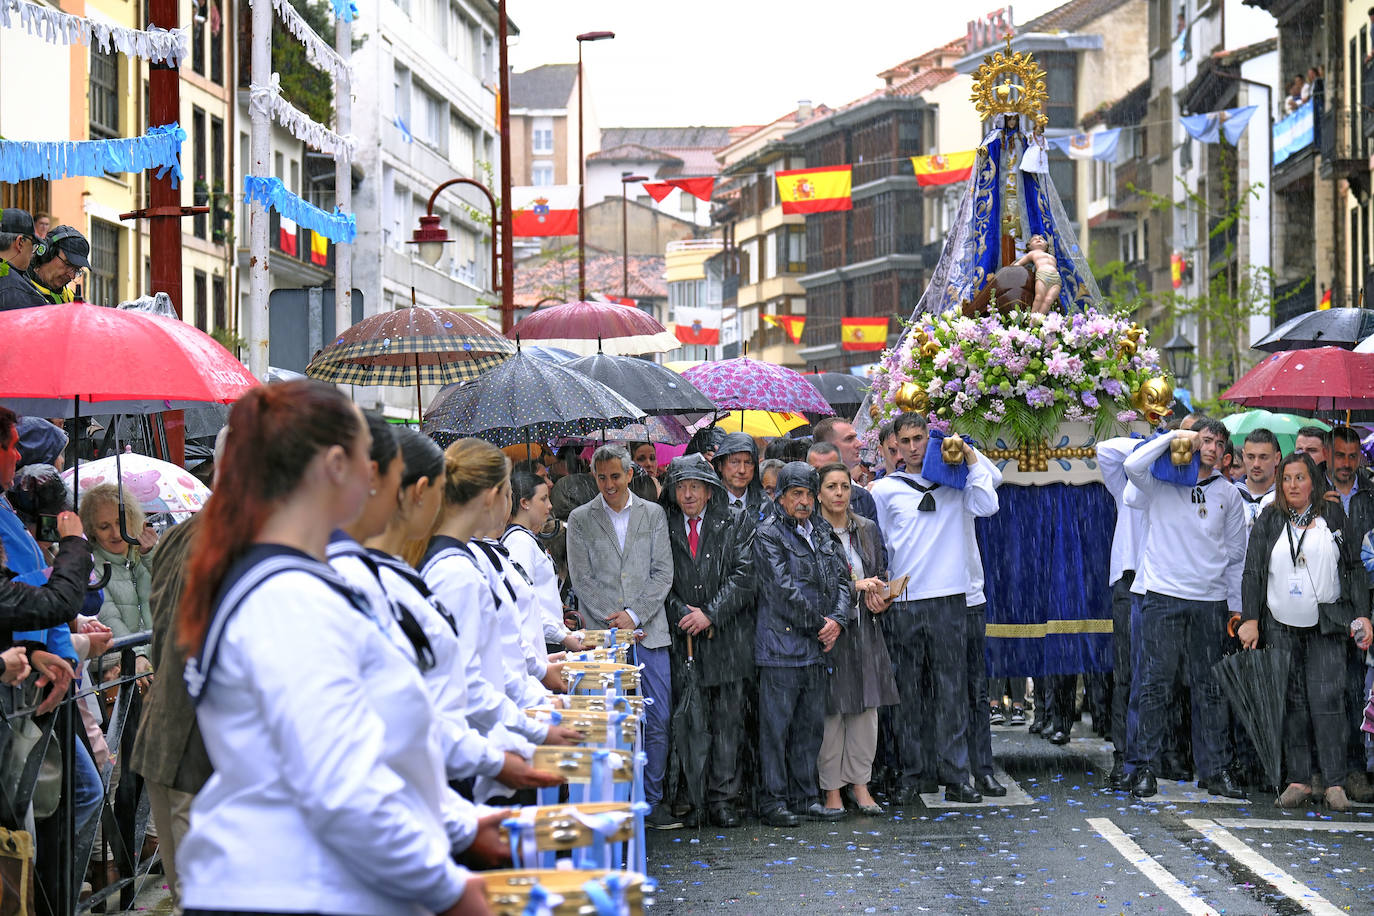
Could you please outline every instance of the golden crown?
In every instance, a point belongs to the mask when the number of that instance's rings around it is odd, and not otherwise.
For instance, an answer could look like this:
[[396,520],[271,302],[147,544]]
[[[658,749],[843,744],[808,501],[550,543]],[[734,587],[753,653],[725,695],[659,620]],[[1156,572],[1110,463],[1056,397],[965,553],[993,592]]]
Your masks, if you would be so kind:
[[1006,38],[1006,49],[985,57],[983,63],[974,74],[972,100],[978,113],[986,120],[1000,113],[1013,113],[1034,119],[1037,129],[1043,129],[1049,120],[1043,111],[1043,105],[1047,99],[1045,72],[1035,61],[1030,52],[1013,52],[1009,34]]

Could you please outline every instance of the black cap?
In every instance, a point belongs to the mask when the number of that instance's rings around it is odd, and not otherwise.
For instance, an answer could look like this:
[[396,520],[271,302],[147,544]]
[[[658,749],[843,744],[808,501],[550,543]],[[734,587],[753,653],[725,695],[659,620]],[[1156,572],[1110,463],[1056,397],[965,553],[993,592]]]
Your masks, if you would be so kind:
[[58,226],[48,233],[47,242],[55,247],[65,255],[67,261],[74,266],[85,269],[90,267],[89,259],[90,245],[86,238],[75,227],[65,226]]
[[28,211],[17,208],[6,208],[0,211],[0,233],[22,235],[32,239],[35,234],[35,228],[32,216]]

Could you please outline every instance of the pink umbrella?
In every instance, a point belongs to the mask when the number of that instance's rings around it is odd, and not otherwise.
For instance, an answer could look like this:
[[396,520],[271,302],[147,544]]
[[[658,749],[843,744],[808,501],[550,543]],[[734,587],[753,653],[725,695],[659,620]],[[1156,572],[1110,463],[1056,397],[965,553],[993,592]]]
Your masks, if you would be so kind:
[[606,302],[590,301],[574,301],[535,310],[515,325],[508,334],[512,339],[545,347],[569,350],[584,356],[599,353],[614,355],[638,355],[672,350],[682,346],[675,336],[649,314],[635,307]]
[[759,410],[828,416],[835,412],[815,386],[794,370],[746,357],[702,364],[686,369],[682,374],[722,410]]
[[1289,411],[1324,412],[1369,409],[1374,406],[1374,354],[1362,354],[1336,347],[1321,347],[1312,349],[1283,351],[1269,356],[1248,372],[1222,395],[1223,399],[1247,406]]

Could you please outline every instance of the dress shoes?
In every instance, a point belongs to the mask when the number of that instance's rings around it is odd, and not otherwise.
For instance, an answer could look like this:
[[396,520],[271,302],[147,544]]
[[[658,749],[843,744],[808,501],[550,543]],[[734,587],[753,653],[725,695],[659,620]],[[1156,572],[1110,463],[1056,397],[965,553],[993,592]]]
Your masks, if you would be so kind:
[[726,804],[719,804],[711,806],[710,813],[710,821],[715,827],[728,829],[740,826],[741,821],[733,806]]
[[1247,799],[1246,790],[1236,779],[1230,769],[1225,769],[1206,782],[1206,788],[1209,794],[1237,799]]
[[1124,768],[1124,756],[1119,752],[1113,752],[1113,765],[1108,777],[1108,781],[1110,788],[1116,791],[1125,791],[1130,789],[1130,779]]
[[1004,797],[1007,793],[1007,789],[990,774],[986,774],[978,777],[975,781],[975,786],[978,792],[987,797]]
[[981,802],[984,798],[972,785],[964,784],[950,784],[945,787],[944,799],[951,802],[971,804]]
[[667,805],[662,803],[654,806],[646,817],[644,822],[646,827],[658,830],[669,830],[680,829],[684,827],[684,821],[672,814],[671,808]]
[[1050,735],[1048,740],[1053,744],[1061,746],[1067,744],[1071,738],[1068,729],[1055,728]]
[[1193,777],[1192,769],[1183,758],[1175,754],[1165,754],[1162,759],[1159,778],[1168,781],[1188,781]]
[[1029,733],[1039,735],[1043,732],[1046,724],[1043,719],[1037,716],[1030,725],[1028,729]]
[[800,812],[793,812],[795,816],[805,820],[831,822],[841,820],[846,816],[845,808],[828,808],[817,802],[813,802]]
[[798,826],[800,822],[799,818],[784,807],[779,806],[762,811],[761,820],[764,824],[773,827],[793,827]]
[[897,790],[893,795],[891,799],[891,803],[898,807],[914,806],[920,803],[923,786],[917,785],[905,786]]
[[1130,791],[1133,796],[1139,798],[1148,798],[1157,794],[1158,790],[1157,781],[1152,771],[1148,767],[1137,770],[1131,783]]

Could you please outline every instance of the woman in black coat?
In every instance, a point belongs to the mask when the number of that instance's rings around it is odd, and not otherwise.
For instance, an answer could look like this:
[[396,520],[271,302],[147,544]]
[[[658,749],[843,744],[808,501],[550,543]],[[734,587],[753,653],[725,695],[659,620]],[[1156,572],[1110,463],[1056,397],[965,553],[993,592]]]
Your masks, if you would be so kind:
[[827,809],[844,811],[840,791],[846,785],[853,786],[854,800],[862,814],[878,815],[883,812],[868,790],[877,739],[878,707],[900,703],[891,663],[876,615],[890,607],[880,534],[875,523],[851,511],[852,482],[847,466],[837,463],[820,467],[819,508],[843,546],[854,585],[855,604],[851,623],[839,636],[829,659],[831,667],[824,734],[819,761],[820,788],[826,793],[823,803]]
[[1311,734],[1326,788],[1325,801],[1332,810],[1347,811],[1352,807],[1343,787],[1346,768],[1347,723],[1343,693],[1347,639],[1354,637],[1363,650],[1370,645],[1367,581],[1359,557],[1361,536],[1349,523],[1339,501],[1325,500],[1326,478],[1304,452],[1287,455],[1279,467],[1275,500],[1257,519],[1250,536],[1242,584],[1242,623],[1238,634],[1243,648],[1272,647],[1290,654],[1287,703],[1283,724],[1284,768],[1288,783],[1277,802],[1280,807],[1297,807],[1311,799]]

